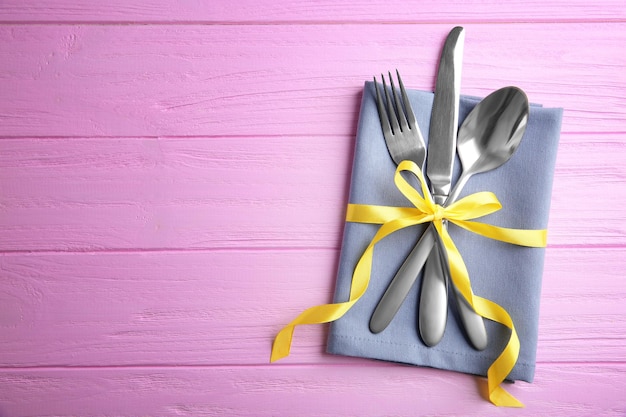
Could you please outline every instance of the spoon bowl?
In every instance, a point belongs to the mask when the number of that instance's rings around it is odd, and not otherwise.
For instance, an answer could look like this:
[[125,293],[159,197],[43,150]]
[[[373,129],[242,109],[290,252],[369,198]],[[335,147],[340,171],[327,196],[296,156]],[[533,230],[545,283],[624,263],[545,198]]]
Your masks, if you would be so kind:
[[467,181],[472,175],[489,171],[497,168],[510,159],[518,147],[525,131],[529,113],[529,106],[526,94],[520,89],[516,87],[505,87],[494,92],[478,103],[465,119],[459,130],[457,145],[458,154],[463,168],[461,176],[448,198],[448,202],[454,201]]

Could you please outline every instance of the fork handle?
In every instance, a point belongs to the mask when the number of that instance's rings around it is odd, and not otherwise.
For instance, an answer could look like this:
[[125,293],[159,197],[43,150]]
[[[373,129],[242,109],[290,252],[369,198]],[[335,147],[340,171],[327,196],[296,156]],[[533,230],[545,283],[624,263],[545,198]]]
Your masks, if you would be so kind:
[[379,333],[385,329],[393,319],[417,278],[435,242],[436,232],[433,231],[434,227],[429,226],[395,275],[377,306],[370,320],[369,329],[374,333]]

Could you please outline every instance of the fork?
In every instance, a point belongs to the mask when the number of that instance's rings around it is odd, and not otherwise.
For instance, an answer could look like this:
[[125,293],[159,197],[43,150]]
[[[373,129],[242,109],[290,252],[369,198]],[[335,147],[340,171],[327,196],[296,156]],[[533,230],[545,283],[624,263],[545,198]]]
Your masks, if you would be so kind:
[[[386,84],[384,75],[381,74],[384,96],[380,91],[378,84],[374,76],[377,107],[384,138],[387,148],[392,159],[397,165],[404,160],[411,160],[423,170],[426,157],[426,146],[413,112],[408,97],[398,70],[396,72],[402,101],[396,91],[390,71],[389,78],[392,93],[390,94]],[[376,308],[371,318],[369,326],[372,333],[378,333],[385,329],[394,317],[416,279],[426,260],[416,257],[408,257],[396,274],[406,273],[415,278],[411,280],[392,280],[385,293]],[[434,240],[431,233],[423,238]]]
[[398,70],[395,70],[402,98],[402,103],[397,94],[390,71],[389,76],[393,98],[393,102],[383,76],[381,73],[385,101],[374,76],[374,82],[376,93],[376,99],[378,112],[386,145],[392,159],[397,165],[404,160],[410,160],[416,163],[422,170],[426,159],[426,146],[413,112],[408,97]]

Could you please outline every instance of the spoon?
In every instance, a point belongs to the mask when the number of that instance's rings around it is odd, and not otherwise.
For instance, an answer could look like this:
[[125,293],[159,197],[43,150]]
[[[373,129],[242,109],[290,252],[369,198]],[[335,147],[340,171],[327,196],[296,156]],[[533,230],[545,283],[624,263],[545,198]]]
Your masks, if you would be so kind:
[[495,91],[478,103],[466,118],[459,130],[457,142],[457,150],[463,169],[461,175],[446,201],[446,205],[454,202],[471,176],[489,171],[499,167],[510,159],[518,148],[526,128],[529,110],[528,100],[524,92],[516,87],[506,87]]
[[[463,169],[462,173],[457,183],[451,192],[445,204],[449,204],[455,201],[468,180],[474,175],[492,170],[500,166],[510,159],[517,149],[525,132],[529,109],[527,98],[523,91],[515,87],[506,87],[491,94],[478,104],[465,120],[460,128],[457,144],[457,149]],[[478,350],[484,350],[487,346],[488,340],[482,317],[476,313],[454,286],[459,315],[472,345]],[[420,329],[424,320],[428,320],[428,316],[420,314]],[[444,299],[440,301],[446,309],[447,294],[443,291]],[[445,329],[446,312],[444,309],[443,313]],[[449,277],[446,262],[445,274]],[[428,276],[424,276],[424,282],[428,281]]]
[[[471,176],[497,168],[510,159],[519,145],[525,129],[529,111],[527,98],[523,91],[515,87],[506,87],[492,93],[475,106],[463,123],[458,134],[457,148],[463,169],[460,177],[444,205],[451,203],[456,199]],[[370,330],[374,333],[378,333],[385,329],[394,317],[415,281],[436,241],[437,233],[431,224],[400,268],[404,272],[396,274],[376,308],[370,321]],[[479,351],[487,346],[487,338],[482,317],[475,313],[471,307],[464,302],[461,295],[457,294],[459,301],[459,312],[471,343]],[[420,301],[420,322],[426,319],[439,323],[444,333],[447,309],[447,295],[446,280],[435,283],[444,286],[443,291],[432,291],[444,296],[440,299],[433,301],[437,308],[434,312],[430,310],[424,314]]]

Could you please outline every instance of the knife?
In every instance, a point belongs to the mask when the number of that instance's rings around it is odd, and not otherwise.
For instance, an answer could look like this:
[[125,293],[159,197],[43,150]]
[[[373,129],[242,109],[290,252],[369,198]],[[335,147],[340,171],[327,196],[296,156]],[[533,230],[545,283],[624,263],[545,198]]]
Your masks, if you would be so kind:
[[[443,206],[450,191],[456,148],[460,91],[460,87],[464,34],[463,28],[455,27],[450,32],[444,44],[440,59],[431,115],[427,159],[427,173],[434,202]],[[435,346],[441,339],[445,329],[447,314],[447,282],[442,266],[438,243],[432,249],[425,266],[420,297],[419,312],[419,330],[424,343],[429,346]]]
[[[459,106],[462,59],[465,34],[463,27],[455,27],[450,32],[444,44],[439,65],[430,123],[427,166],[427,175],[429,179],[431,193],[436,204],[444,205],[450,192],[455,155],[458,126]],[[450,281],[447,260],[442,249],[440,239],[436,238],[438,243],[434,245],[426,262],[422,282],[419,307],[419,329],[422,339],[426,345],[431,346],[438,344],[444,334],[447,318],[448,285],[453,285]],[[479,350],[485,349],[487,343],[483,320],[460,297],[455,288],[454,295],[457,299],[458,311],[470,341]]]

